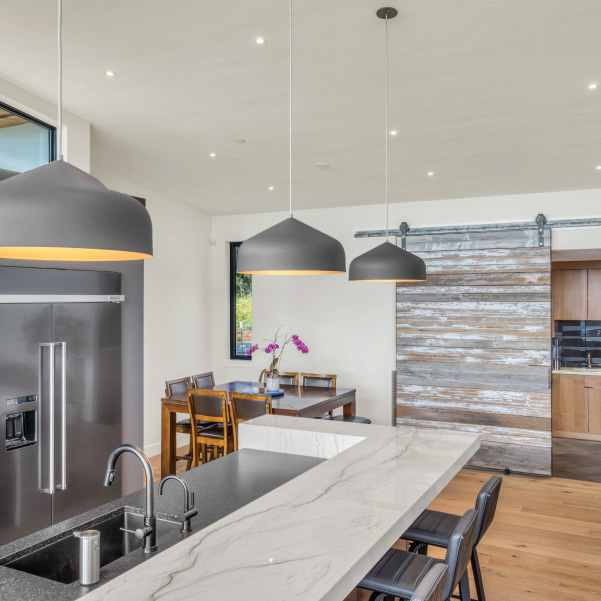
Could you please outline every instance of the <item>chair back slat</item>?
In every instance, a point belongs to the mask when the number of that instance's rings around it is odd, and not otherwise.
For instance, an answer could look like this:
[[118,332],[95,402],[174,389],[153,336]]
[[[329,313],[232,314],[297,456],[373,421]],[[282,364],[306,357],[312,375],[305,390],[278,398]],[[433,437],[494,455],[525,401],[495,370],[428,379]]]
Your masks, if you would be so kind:
[[443,597],[445,586],[445,578],[448,568],[445,564],[440,563],[433,566],[426,574],[419,584],[410,600],[411,601],[443,601]]
[[185,378],[182,378],[171,380],[165,382],[166,390],[165,388],[166,396],[171,396],[175,394],[185,394],[191,386],[190,380],[189,376]]
[[336,388],[336,375],[321,374],[317,374],[301,373],[301,378],[302,386],[311,386],[327,388]]
[[191,376],[192,386],[196,389],[200,389],[213,387],[215,385],[214,376],[213,372],[207,372],[198,374]]
[[502,482],[502,478],[498,476],[493,476],[484,486],[479,493],[477,499],[475,508],[478,512],[478,517],[474,542],[475,547],[484,535],[494,519]]
[[467,568],[471,556],[474,540],[478,512],[472,508],[464,513],[452,532],[449,542],[445,559],[445,563],[449,568],[445,584],[444,599],[449,599]]

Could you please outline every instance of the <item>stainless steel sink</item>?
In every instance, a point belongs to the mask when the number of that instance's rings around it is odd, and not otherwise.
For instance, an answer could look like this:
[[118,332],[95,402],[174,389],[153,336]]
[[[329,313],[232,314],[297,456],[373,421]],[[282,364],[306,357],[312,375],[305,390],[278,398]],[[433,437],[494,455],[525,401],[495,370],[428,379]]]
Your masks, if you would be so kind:
[[[8,560],[4,566],[65,584],[73,583],[79,579],[79,541],[70,531],[52,539],[42,547],[37,546],[30,552],[20,553],[18,558]],[[117,512],[112,512],[87,523],[78,526],[76,530],[94,529],[100,531],[100,558],[101,568],[129,554],[136,553],[140,555],[140,562],[146,558],[142,550],[142,541],[137,539],[134,535],[123,531],[121,528],[132,530],[143,527],[143,516],[123,508]],[[169,535],[177,537],[181,527],[180,523],[157,518],[157,535],[159,550],[161,538]]]

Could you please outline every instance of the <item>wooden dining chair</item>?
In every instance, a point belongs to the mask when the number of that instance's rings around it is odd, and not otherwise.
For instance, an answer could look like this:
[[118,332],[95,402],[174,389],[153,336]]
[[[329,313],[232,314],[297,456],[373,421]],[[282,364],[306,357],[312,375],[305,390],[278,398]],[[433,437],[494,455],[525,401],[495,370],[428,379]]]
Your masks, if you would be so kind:
[[[186,455],[176,455],[176,460],[186,460],[186,470],[191,469],[192,459],[192,440],[191,436],[192,432],[190,419],[186,419],[181,421],[176,422],[176,432],[187,434],[190,436],[189,451]],[[191,381],[189,377],[165,381],[165,393],[167,397],[177,394],[185,394],[191,386]]]
[[234,439],[234,450],[238,451],[238,424],[245,421],[267,414],[272,414],[272,399],[270,395],[247,394],[241,393],[230,393],[230,408]]
[[221,451],[222,456],[228,454],[233,438],[232,427],[229,423],[229,412],[226,392],[191,388],[188,392],[188,404],[191,421],[210,422],[211,426],[197,428],[192,438],[192,467],[198,466],[199,456],[203,464],[207,461],[207,445],[213,446],[212,458],[218,457]]
[[[281,372],[279,375],[281,385],[287,385],[298,386],[299,376],[298,372]],[[265,383],[266,379],[271,373],[271,371],[265,371],[263,379],[263,383]]]
[[198,389],[207,388],[215,386],[215,381],[213,372],[206,372],[191,376],[191,381],[192,387]]
[[300,374],[302,386],[313,386],[327,388],[336,388],[336,375],[319,374],[305,373]]

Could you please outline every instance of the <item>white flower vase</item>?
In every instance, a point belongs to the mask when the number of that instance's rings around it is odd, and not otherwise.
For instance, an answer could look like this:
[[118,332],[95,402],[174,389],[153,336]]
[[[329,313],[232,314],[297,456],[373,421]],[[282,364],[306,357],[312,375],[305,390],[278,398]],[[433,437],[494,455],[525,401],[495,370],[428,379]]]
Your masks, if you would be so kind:
[[280,380],[279,375],[268,375],[266,378],[265,387],[268,392],[277,392],[280,388]]

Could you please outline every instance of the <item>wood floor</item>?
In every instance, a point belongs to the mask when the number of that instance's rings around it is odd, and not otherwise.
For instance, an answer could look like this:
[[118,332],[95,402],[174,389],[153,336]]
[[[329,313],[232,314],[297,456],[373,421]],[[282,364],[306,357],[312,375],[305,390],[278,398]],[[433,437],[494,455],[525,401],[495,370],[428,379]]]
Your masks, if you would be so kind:
[[[482,566],[487,601],[599,601],[601,597],[601,483],[553,478],[538,478],[512,475],[504,477],[495,521],[478,547]],[[489,472],[463,469],[434,502],[430,508],[460,514],[474,505],[477,492],[490,476]],[[353,593],[347,599],[363,601],[369,597],[361,593]],[[151,458],[155,474],[159,474],[160,456]],[[178,462],[178,472],[185,468],[185,462]],[[472,585],[472,598],[476,594]]]
[[594,482],[601,482],[601,442],[595,441],[572,439],[555,437],[553,440],[553,475],[562,478],[570,478],[580,480],[586,480]]

